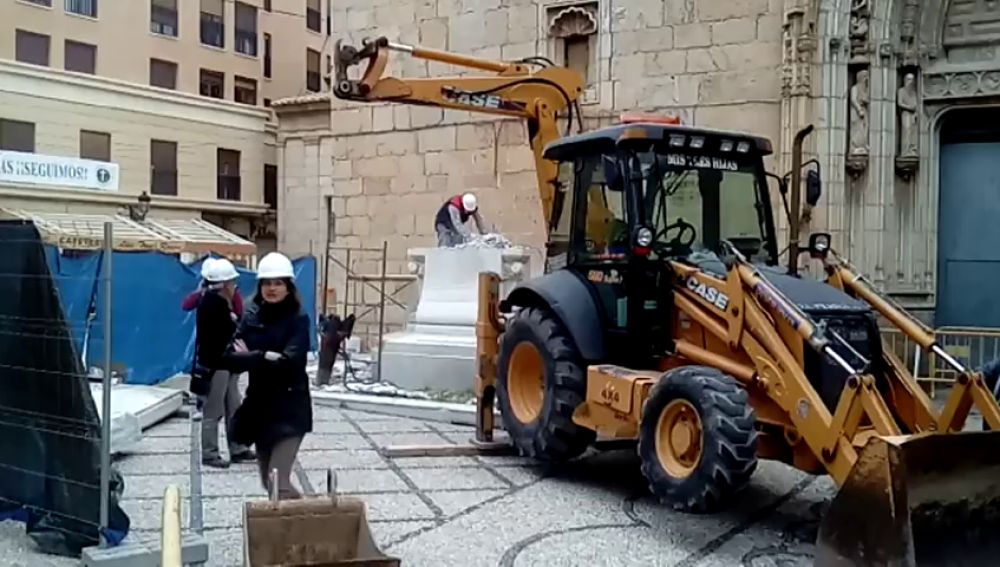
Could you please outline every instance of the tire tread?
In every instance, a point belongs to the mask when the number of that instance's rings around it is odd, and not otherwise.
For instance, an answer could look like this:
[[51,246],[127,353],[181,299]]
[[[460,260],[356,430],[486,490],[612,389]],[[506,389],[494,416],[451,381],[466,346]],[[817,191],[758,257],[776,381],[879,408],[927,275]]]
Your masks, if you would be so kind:
[[[544,461],[564,461],[582,454],[594,439],[595,433],[572,422],[573,411],[585,400],[586,384],[586,372],[577,350],[560,322],[543,307],[525,307],[519,311],[509,325],[524,325],[533,329],[543,348],[552,359],[554,371],[546,380],[546,396],[551,395],[551,400],[547,400],[537,424],[521,424],[512,413],[506,403],[505,368],[500,368],[498,379],[498,393],[502,419],[520,455]],[[505,352],[514,348],[506,331],[500,340],[501,363]]]
[[[748,483],[757,465],[757,433],[755,428],[756,418],[747,393],[735,379],[713,368],[698,366],[687,366],[668,371],[652,389],[644,403],[638,452],[642,461],[641,468],[651,490],[662,502],[682,511],[701,513],[716,511]],[[655,448],[655,428],[660,412],[668,402],[679,397],[687,399],[697,407],[702,420],[703,438],[703,451],[699,465],[691,475],[684,479],[673,479],[660,465]]]

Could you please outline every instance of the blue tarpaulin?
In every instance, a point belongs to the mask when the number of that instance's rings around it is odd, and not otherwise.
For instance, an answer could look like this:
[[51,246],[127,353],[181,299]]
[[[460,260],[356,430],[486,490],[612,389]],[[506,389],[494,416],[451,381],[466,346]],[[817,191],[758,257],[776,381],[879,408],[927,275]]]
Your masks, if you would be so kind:
[[[112,258],[112,361],[125,369],[126,382],[132,384],[156,384],[180,372],[189,372],[194,348],[195,311],[186,312],[181,309],[181,301],[198,286],[203,259],[187,266],[175,256],[154,252],[114,252]],[[88,315],[92,310],[95,316],[90,323],[86,347],[88,367],[103,365],[103,317],[104,307],[102,252],[62,254],[55,247],[46,246],[46,256],[77,348],[83,351]],[[312,349],[316,349],[315,323],[316,303],[316,259],[308,256],[293,260],[297,286],[305,311],[310,314]],[[241,275],[237,285],[247,307],[257,287],[254,272],[237,268]],[[92,296],[97,301],[91,306]]]

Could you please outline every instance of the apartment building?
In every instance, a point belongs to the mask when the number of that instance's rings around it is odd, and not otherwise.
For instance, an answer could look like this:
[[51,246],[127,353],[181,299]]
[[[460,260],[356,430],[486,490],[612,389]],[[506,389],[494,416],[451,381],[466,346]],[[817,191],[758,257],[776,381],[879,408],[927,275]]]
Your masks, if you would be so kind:
[[[0,3],[0,162],[0,209],[38,212],[114,214],[135,207],[141,194],[152,217],[198,217],[259,243],[264,250],[273,246],[276,232],[277,179],[276,128],[269,106],[272,100],[326,90],[326,53],[330,45],[328,0],[93,0],[5,0]],[[58,176],[33,173],[67,171],[59,166],[92,171],[90,183]]]

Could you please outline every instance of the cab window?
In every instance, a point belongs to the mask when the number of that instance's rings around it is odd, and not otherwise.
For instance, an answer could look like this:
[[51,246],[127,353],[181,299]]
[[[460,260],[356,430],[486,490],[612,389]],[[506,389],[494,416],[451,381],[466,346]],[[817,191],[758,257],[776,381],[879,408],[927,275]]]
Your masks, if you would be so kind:
[[629,237],[626,196],[617,163],[612,157],[594,156],[577,160],[575,164],[576,194],[586,197],[578,199],[576,206],[577,218],[582,220],[576,232],[578,237],[574,247],[577,261],[620,261],[625,258],[628,248]]

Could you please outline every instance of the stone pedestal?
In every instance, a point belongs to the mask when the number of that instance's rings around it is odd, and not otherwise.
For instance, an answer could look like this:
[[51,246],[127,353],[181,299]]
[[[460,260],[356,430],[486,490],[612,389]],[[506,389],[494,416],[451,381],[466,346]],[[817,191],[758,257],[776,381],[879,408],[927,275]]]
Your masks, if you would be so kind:
[[502,278],[501,291],[503,296],[516,285],[529,277],[529,255],[521,248],[498,249],[480,248],[427,248],[408,251],[410,270],[419,275],[421,287],[418,302],[403,331],[387,335],[383,342],[381,378],[401,388],[411,390],[463,391],[472,389],[475,372],[475,329],[478,294],[478,273],[485,271],[497,272]]

